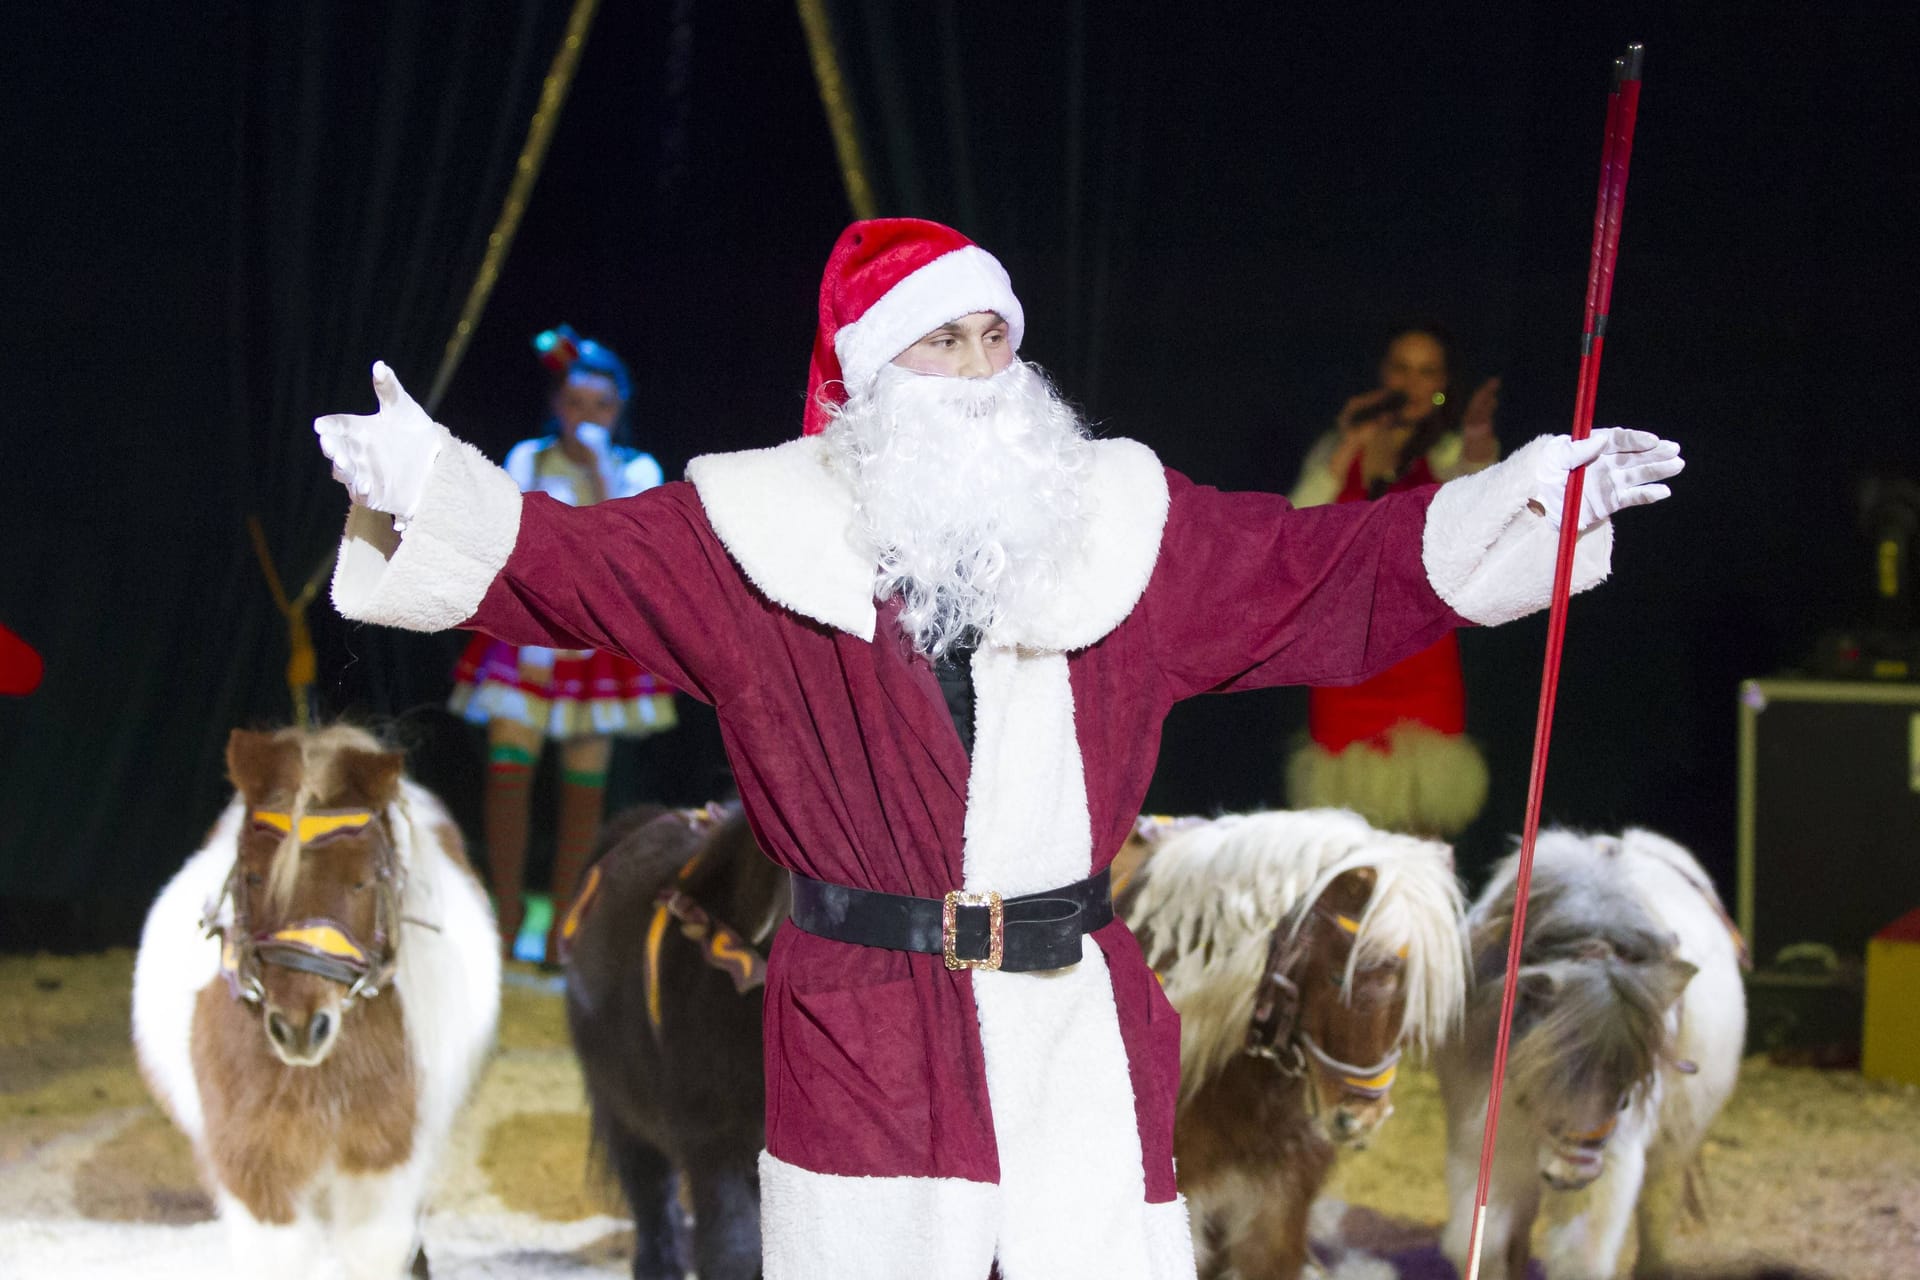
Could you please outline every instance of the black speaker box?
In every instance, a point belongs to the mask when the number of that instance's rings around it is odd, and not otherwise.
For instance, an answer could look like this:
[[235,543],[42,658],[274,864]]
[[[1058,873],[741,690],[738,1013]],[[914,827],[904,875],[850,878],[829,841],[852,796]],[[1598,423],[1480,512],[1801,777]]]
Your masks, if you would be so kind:
[[1743,682],[1739,697],[1739,866],[1737,916],[1757,965],[1768,966],[1788,947],[1823,948],[1842,960],[1862,957],[1871,934],[1920,903],[1920,684],[1766,679]]

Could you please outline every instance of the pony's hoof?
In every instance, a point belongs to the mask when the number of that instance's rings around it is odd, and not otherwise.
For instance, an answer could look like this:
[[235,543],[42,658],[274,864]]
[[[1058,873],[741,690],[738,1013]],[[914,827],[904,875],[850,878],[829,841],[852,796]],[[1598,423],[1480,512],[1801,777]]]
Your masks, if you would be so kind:
[[409,1273],[413,1280],[429,1280],[430,1275],[426,1253],[423,1245],[418,1245],[414,1252]]

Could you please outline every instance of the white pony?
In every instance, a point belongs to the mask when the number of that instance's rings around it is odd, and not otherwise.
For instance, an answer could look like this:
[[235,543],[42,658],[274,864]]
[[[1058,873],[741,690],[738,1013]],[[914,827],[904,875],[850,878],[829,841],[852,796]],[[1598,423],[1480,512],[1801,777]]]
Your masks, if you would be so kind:
[[[1686,849],[1650,831],[1630,829],[1618,837],[1545,831],[1537,843],[1500,1127],[1481,1252],[1481,1275],[1488,1280],[1519,1280],[1530,1254],[1533,1223],[1542,1210],[1547,1223],[1543,1259],[1549,1280],[1612,1280],[1635,1218],[1639,1229],[1635,1276],[1661,1274],[1667,1236],[1702,1139],[1735,1085],[1745,1033],[1741,943],[1705,873]],[[1435,1056],[1449,1127],[1448,1185],[1451,1208],[1442,1248],[1464,1276],[1512,908],[1516,857],[1502,863],[1468,917],[1476,966],[1465,1030]]]
[[227,1232],[235,1274],[293,1280],[313,1273],[331,1247],[352,1280],[387,1280],[426,1273],[418,1223],[431,1171],[493,1038],[499,1007],[500,950],[490,905],[465,860],[458,831],[437,798],[402,776],[403,758],[358,729],[337,726],[316,731],[233,732],[226,756],[238,795],[150,909],[135,966],[132,1035],[150,1091],[191,1141]]

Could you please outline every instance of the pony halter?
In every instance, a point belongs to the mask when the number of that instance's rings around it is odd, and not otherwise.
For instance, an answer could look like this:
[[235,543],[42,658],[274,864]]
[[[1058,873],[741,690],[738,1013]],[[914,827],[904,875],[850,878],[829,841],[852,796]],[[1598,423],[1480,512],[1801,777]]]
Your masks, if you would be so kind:
[[[1315,1065],[1338,1080],[1346,1094],[1376,1101],[1390,1093],[1402,1050],[1393,1047],[1379,1062],[1366,1065],[1348,1064],[1332,1057],[1298,1021],[1301,992],[1291,973],[1307,954],[1307,926],[1316,915],[1333,920],[1345,933],[1358,936],[1358,921],[1316,906],[1274,930],[1247,1032],[1244,1053],[1270,1061],[1283,1076],[1302,1079]],[[1319,1104],[1316,1090],[1308,1089],[1310,1106],[1317,1113]]]
[[[259,965],[269,964],[318,976],[348,988],[342,1010],[360,999],[377,997],[395,972],[401,891],[404,879],[388,816],[366,809],[311,811],[297,816],[285,811],[254,809],[249,812],[253,828],[296,838],[302,848],[371,829],[374,844],[375,925],[370,947],[361,944],[344,924],[324,917],[299,920],[267,933],[252,930],[243,863],[238,857],[218,896],[209,904],[200,923],[206,935],[221,939],[221,969],[235,998],[258,1005],[266,998]],[[233,918],[224,924],[219,920],[221,908],[231,902]]]

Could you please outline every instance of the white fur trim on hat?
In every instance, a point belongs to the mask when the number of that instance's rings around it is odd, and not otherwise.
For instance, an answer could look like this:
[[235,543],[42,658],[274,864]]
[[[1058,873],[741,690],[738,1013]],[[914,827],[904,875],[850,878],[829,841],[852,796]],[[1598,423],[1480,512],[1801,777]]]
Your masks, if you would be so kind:
[[866,389],[884,365],[933,330],[963,316],[982,311],[996,312],[1008,325],[1010,346],[1017,352],[1024,332],[1024,314],[1003,265],[978,245],[968,245],[936,258],[898,281],[856,321],[841,326],[834,337],[835,352],[841,365],[844,384],[850,394]]

